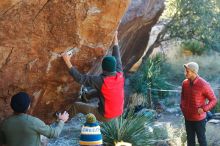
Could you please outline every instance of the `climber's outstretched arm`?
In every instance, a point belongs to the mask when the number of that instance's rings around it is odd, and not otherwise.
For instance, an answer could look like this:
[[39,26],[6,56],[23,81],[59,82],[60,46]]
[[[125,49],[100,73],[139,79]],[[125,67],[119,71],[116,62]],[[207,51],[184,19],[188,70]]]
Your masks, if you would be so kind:
[[123,71],[122,66],[122,64],[120,52],[118,42],[118,32],[116,31],[113,43],[114,43],[112,54],[112,56],[114,56],[116,60],[117,63],[116,68],[117,72],[122,72]]
[[92,87],[97,89],[98,88],[99,90],[102,80],[100,76],[89,75],[85,74],[81,74],[76,68],[76,67],[73,66],[70,60],[71,56],[66,53],[63,53],[62,56],[64,61],[69,69],[69,71],[71,75],[74,79],[77,82],[83,85]]

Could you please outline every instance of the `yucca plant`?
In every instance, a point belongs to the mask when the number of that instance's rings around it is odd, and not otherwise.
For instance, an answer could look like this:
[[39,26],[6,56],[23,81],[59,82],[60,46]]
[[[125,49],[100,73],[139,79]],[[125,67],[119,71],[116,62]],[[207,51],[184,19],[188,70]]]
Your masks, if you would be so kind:
[[154,116],[154,112],[143,112],[139,114],[134,114],[133,110],[129,111],[131,112],[125,112],[121,117],[117,118],[110,122],[101,124],[101,129],[104,140],[105,145],[113,145],[117,142],[118,142],[122,141],[132,143],[133,146],[148,146],[152,138],[152,134],[148,129],[149,124],[152,122]]

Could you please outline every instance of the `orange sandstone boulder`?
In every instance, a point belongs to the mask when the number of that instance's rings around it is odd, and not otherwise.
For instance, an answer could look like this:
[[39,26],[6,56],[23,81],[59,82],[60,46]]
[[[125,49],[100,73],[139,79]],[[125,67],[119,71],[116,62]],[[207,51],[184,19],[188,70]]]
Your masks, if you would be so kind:
[[31,95],[33,103],[30,110],[32,114],[40,118],[49,122],[54,112],[60,109],[64,109],[71,104],[70,99],[76,97],[80,86],[71,78],[65,65],[59,54],[68,48],[73,47],[79,48],[79,52],[72,57],[72,61],[77,66],[80,71],[85,73],[91,70],[102,58],[106,53],[111,44],[115,32],[121,19],[126,11],[129,4],[130,0],[78,0],[73,0],[69,1],[65,0],[1,0],[0,3],[0,117],[4,118],[12,113],[10,106],[10,99],[12,95],[19,91],[25,91]]

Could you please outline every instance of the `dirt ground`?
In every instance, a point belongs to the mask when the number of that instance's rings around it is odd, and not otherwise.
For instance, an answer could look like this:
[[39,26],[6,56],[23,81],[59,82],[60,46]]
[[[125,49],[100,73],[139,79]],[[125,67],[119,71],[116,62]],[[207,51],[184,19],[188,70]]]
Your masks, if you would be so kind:
[[[184,125],[184,119],[182,115],[181,114],[162,112],[156,121],[155,124],[160,124],[163,126],[161,127],[166,127],[168,134],[168,138],[164,140],[168,141],[167,144],[168,142],[167,146],[181,146],[184,144],[181,142],[186,140],[186,137]],[[208,146],[220,146],[220,133],[219,135],[220,127],[220,123],[216,124],[215,124],[208,122],[207,121],[206,128],[206,135]],[[157,146],[161,146],[159,143]],[[185,142],[185,144],[184,146],[187,144]]]

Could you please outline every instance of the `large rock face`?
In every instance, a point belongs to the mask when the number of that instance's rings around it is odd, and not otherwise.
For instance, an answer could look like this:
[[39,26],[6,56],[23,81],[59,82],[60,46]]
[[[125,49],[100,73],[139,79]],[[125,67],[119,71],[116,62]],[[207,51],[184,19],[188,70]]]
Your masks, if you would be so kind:
[[145,51],[148,44],[150,33],[152,27],[157,21],[164,9],[164,0],[132,0],[132,1],[126,14],[123,18],[121,23],[119,27],[119,31],[121,46],[122,57],[122,61],[124,66],[124,70],[127,71],[141,58]]
[[33,97],[33,104],[31,108],[31,113],[47,121],[52,117],[53,113],[59,109],[63,109],[70,104],[69,99],[74,97],[75,93],[78,93],[79,86],[69,75],[66,66],[58,54],[70,47],[75,47],[79,48],[79,52],[72,58],[72,62],[77,66],[80,71],[87,72],[93,67],[96,62],[100,62],[102,58],[111,44],[115,32],[122,17],[126,11],[129,4],[130,0],[124,0],[122,1],[114,0],[30,0],[1,0],[0,3],[0,117],[3,118],[12,113],[10,106],[10,99],[12,95],[19,91],[26,91]]
[[106,54],[111,44],[115,31],[118,27],[120,20],[122,19],[119,29],[119,34],[123,64],[127,71],[142,55],[148,42],[149,34],[151,27],[155,24],[163,9],[164,5],[164,0],[133,0],[131,5],[126,15],[122,18],[128,7],[130,0],[60,0],[1,0],[0,3],[0,118],[4,118],[13,112],[10,107],[10,100],[12,95],[19,91],[26,91],[31,95],[33,103],[30,110],[32,114],[44,120],[50,122],[51,118],[55,111],[67,108],[71,103],[71,99],[77,96],[80,86],[70,76],[66,67],[59,54],[68,48],[73,47],[79,48],[79,52],[75,54],[71,61],[75,64],[80,71],[84,73],[96,73],[100,70],[99,67],[102,57]]

